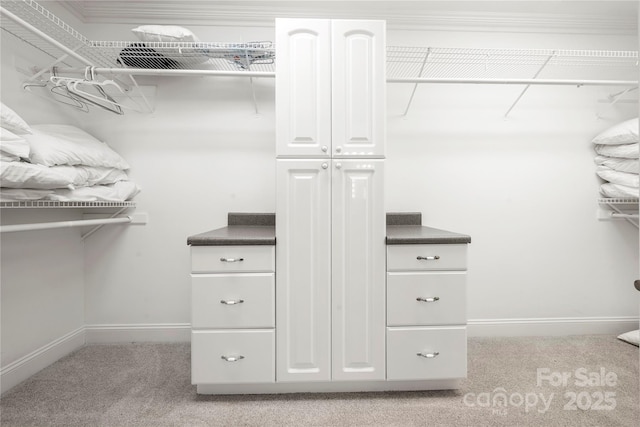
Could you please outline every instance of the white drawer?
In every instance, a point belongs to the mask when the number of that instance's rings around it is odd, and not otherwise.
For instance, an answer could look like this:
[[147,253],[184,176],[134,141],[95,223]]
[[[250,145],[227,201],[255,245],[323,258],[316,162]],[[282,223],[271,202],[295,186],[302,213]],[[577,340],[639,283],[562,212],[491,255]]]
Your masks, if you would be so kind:
[[387,328],[387,380],[393,380],[461,379],[466,377],[467,373],[466,327],[442,327],[438,328]]
[[466,270],[467,266],[467,244],[419,244],[415,245],[387,245],[387,271],[418,270]]
[[273,330],[245,330],[241,331],[192,331],[191,352],[191,360],[192,384],[262,383],[270,383],[275,382],[275,335]]
[[387,318],[388,326],[437,325],[445,325],[466,324],[466,272],[435,272],[387,273]]
[[275,269],[275,247],[271,245],[258,246],[240,245],[238,246],[192,246],[191,250],[192,272],[196,273],[233,272],[273,272]]
[[275,324],[275,310],[274,273],[230,273],[228,274],[204,274],[192,275],[192,302],[191,307],[193,328],[218,328],[222,329],[243,328],[273,328]]

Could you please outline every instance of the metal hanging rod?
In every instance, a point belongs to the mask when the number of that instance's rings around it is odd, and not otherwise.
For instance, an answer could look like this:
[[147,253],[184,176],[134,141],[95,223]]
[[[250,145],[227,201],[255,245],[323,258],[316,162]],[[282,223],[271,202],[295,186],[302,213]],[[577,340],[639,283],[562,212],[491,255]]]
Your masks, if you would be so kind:
[[414,78],[408,77],[406,78],[388,78],[386,83],[440,83],[463,84],[505,84],[528,85],[559,85],[582,86],[637,86],[639,81],[633,80],[588,80],[566,79],[519,79],[497,78],[440,78],[416,77]]
[[[261,71],[245,71],[223,70],[195,69],[163,69],[141,68],[108,68],[96,67],[92,69],[97,74],[128,75],[151,76],[210,76],[231,77],[235,76],[252,77],[256,77],[275,78],[275,72]],[[57,72],[64,73],[69,73],[84,72],[84,69],[72,68],[59,68]]]
[[63,228],[69,228],[91,226],[98,226],[110,224],[126,223],[130,223],[134,220],[132,216],[126,216],[122,217],[112,218],[86,220],[58,221],[58,222],[33,223],[27,224],[6,225],[0,226],[0,233],[27,231]]

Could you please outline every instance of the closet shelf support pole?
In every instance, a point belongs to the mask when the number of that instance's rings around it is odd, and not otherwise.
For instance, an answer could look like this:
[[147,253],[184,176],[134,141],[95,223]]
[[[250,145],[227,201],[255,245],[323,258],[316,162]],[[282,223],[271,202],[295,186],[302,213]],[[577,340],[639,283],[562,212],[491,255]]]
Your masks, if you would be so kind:
[[[517,104],[527,91],[530,87],[530,85],[527,85],[522,91],[504,115],[505,120],[507,118],[509,114]],[[533,79],[536,79],[538,76],[543,70],[549,62],[555,55],[555,51],[553,54],[549,56],[535,74],[534,73]]]
[[[416,91],[418,86],[418,85],[417,81],[414,85],[413,89],[411,94],[406,108],[403,114],[405,118],[408,113],[409,109],[411,105]],[[427,61],[431,51],[431,48],[428,48],[425,54],[418,77],[422,77]]]
[[12,232],[27,231],[62,228],[69,228],[100,225],[124,223],[131,223],[133,219],[129,216],[124,217],[90,220],[81,220],[65,221],[41,223],[24,224],[8,225],[0,226],[0,233]]
[[93,65],[91,62],[71,49],[54,39],[43,32],[7,10],[0,6],[0,13],[30,31],[34,34],[41,38],[82,63],[89,66]]

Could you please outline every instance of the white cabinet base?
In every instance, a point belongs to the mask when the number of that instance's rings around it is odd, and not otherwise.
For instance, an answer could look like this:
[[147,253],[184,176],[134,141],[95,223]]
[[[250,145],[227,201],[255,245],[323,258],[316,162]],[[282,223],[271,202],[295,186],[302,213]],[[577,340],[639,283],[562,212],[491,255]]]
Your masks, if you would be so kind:
[[344,392],[370,392],[393,391],[420,391],[437,390],[460,389],[462,380],[430,380],[428,381],[381,381],[333,382],[295,383],[249,384],[197,384],[197,394],[223,395],[246,394],[266,394]]

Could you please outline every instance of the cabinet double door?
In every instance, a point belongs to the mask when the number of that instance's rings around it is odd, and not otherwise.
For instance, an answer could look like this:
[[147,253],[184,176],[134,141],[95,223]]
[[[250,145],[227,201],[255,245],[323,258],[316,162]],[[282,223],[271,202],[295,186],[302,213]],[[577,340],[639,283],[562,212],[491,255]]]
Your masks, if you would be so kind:
[[385,219],[383,201],[383,159],[278,159],[277,163],[276,268],[276,318],[277,382],[310,381],[384,380],[385,376]]
[[358,157],[384,157],[385,121],[386,56],[385,21],[308,19],[276,19],[276,43],[277,51],[276,72],[276,148],[278,157]]

